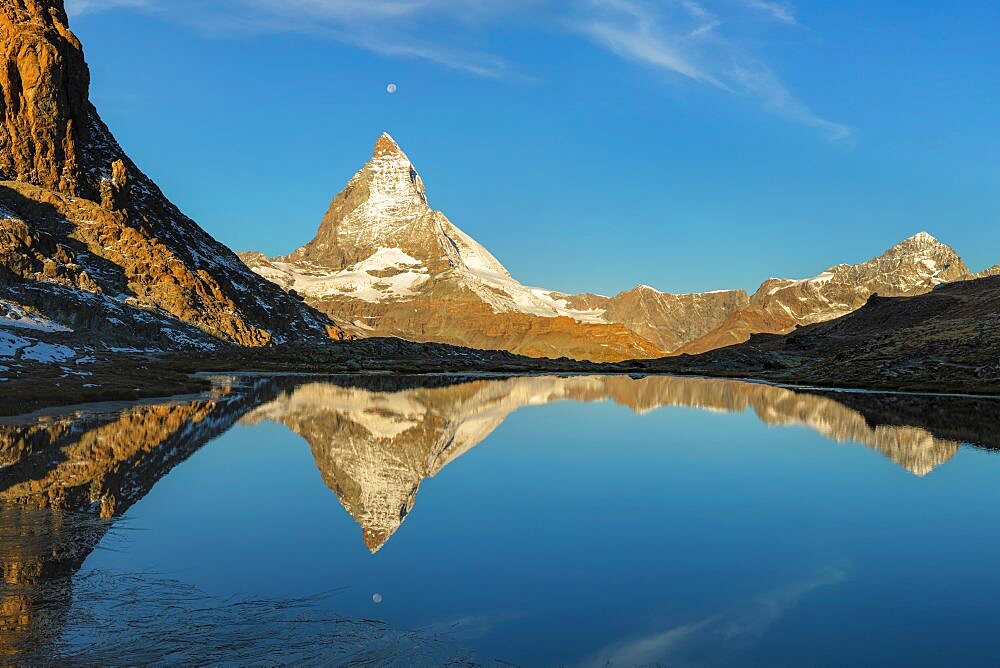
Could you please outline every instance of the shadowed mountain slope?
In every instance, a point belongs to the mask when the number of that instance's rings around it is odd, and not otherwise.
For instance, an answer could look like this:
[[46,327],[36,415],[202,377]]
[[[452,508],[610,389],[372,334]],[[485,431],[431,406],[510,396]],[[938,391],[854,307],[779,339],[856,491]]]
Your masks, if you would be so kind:
[[[38,310],[82,332],[93,326],[104,337],[135,335],[141,340],[152,330],[169,330],[153,342],[180,348],[192,343],[209,346],[214,338],[248,347],[325,338],[331,321],[250,272],[236,256],[183,214],[125,154],[89,100],[90,75],[80,42],[69,28],[63,0],[0,0],[0,43],[5,66],[0,69],[0,291],[13,302]],[[99,326],[110,319],[114,327]]]

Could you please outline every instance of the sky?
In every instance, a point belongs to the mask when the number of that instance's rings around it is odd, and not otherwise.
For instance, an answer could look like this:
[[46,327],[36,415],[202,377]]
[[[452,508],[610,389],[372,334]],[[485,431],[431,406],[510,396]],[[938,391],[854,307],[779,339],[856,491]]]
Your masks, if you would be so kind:
[[920,230],[953,245],[974,271],[1000,262],[1000,4],[994,0],[928,1],[600,0],[66,0],[73,28],[83,42],[92,73],[92,99],[128,153],[190,217],[231,248],[284,255],[312,238],[330,200],[368,159],[379,133],[390,131],[421,173],[431,205],[491,250],[521,282],[568,292],[616,293],[642,283],[671,293],[737,288],[752,289],[769,276],[807,277],[837,263],[866,260]]

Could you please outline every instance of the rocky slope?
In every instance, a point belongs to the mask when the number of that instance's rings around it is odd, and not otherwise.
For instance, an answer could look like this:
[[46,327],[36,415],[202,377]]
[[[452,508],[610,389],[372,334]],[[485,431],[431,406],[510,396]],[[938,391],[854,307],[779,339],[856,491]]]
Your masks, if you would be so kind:
[[749,297],[744,290],[721,290],[703,293],[677,294],[664,293],[646,285],[640,285],[632,290],[624,292],[610,298],[599,295],[589,294],[576,295],[567,299],[575,307],[603,311],[603,317],[609,321],[622,324],[651,342],[664,352],[671,353],[687,343],[703,336],[720,326],[730,317],[749,305]]
[[[5,67],[0,68],[0,288],[10,301],[39,311],[75,329],[100,328],[140,339],[159,331],[153,342],[183,348],[185,337],[204,342],[209,337],[250,347],[307,340],[342,334],[328,319],[254,274],[230,251],[181,213],[124,153],[89,100],[89,73],[80,43],[69,28],[62,0],[0,0],[0,40]],[[164,328],[181,332],[179,338],[161,335]],[[187,324],[209,336],[192,335]]]

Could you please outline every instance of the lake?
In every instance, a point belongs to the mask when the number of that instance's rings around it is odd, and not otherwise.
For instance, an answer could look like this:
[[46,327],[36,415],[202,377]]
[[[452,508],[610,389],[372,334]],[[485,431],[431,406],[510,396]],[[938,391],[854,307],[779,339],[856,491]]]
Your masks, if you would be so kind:
[[669,377],[592,376],[496,378],[358,376],[321,378],[219,376],[210,394],[129,405],[78,407],[0,422],[0,555],[5,583],[0,599],[0,661],[36,665],[198,664],[623,666],[984,665],[1000,661],[1000,457],[1000,402],[989,398],[808,391],[740,381]]

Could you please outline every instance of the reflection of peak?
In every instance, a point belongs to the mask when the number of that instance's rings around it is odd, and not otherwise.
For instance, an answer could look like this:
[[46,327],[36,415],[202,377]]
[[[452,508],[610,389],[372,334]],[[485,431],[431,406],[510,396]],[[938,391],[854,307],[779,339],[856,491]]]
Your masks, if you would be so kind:
[[520,404],[508,396],[505,383],[477,382],[436,389],[422,388],[391,392],[376,392],[324,383],[313,383],[302,386],[253,412],[246,420],[269,419],[286,425],[309,443],[324,481],[362,528],[365,545],[373,552],[381,548],[400,526],[412,507],[421,482],[482,441]]
[[641,414],[665,406],[681,406],[736,413],[751,408],[763,423],[778,425],[804,425],[835,441],[863,443],[914,474],[923,476],[955,455],[960,443],[939,439],[920,427],[872,426],[861,413],[833,399],[755,383],[679,377],[648,377],[636,380],[625,376],[579,376],[567,377],[537,376],[498,380],[479,380],[437,388],[410,388],[397,391],[374,391],[322,382],[308,383],[255,410],[247,420],[269,419],[284,424],[308,441],[323,479],[362,528],[363,542],[373,552],[380,550],[402,524],[414,506],[421,483],[488,437],[511,413],[521,408],[566,400],[591,402],[611,400]]

